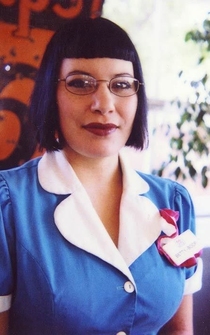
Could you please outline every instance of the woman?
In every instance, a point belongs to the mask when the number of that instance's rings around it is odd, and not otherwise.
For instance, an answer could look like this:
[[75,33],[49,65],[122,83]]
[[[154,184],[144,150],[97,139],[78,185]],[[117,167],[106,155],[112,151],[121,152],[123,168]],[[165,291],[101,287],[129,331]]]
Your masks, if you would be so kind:
[[47,149],[44,156],[29,162],[21,167],[1,173],[1,242],[0,282],[2,330],[1,335],[5,333],[9,323],[9,334],[22,335],[67,335],[156,334],[160,331],[164,334],[192,334],[192,293],[200,288],[199,272],[194,255],[179,266],[172,263],[170,256],[163,249],[161,237],[168,236],[168,240],[187,229],[194,230],[194,213],[190,198],[186,190],[177,183],[133,171],[120,150],[125,146],[131,146],[137,149],[143,149],[147,143],[146,101],[143,78],[139,59],[134,46],[125,32],[109,20],[98,18],[71,21],[57,32],[48,45],[40,67],[31,101],[31,114],[41,148]]

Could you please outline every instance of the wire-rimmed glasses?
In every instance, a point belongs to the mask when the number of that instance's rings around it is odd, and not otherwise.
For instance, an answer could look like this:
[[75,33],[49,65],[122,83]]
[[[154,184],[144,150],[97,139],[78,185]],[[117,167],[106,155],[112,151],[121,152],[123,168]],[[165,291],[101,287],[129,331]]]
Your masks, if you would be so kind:
[[87,95],[95,92],[98,88],[98,84],[101,82],[107,82],[109,90],[114,94],[121,97],[128,97],[133,95],[137,93],[140,85],[143,85],[143,83],[140,83],[139,80],[129,76],[117,76],[111,79],[110,81],[106,80],[97,80],[93,77],[89,75],[83,74],[69,74],[66,78],[62,79],[58,79],[59,82],[64,80],[66,89],[70,92],[76,95]]

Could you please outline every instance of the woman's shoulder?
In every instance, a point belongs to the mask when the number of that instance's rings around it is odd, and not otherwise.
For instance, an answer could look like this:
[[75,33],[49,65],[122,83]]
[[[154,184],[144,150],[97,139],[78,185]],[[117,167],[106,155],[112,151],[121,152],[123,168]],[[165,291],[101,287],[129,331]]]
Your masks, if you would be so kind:
[[136,171],[140,177],[144,179],[148,184],[150,187],[150,189],[155,189],[155,191],[159,191],[158,190],[162,192],[164,190],[181,192],[188,192],[185,186],[184,186],[178,182],[168,178],[161,177],[156,175],[144,173],[142,172]]
[[161,204],[165,203],[169,205],[170,204],[174,204],[174,202],[179,203],[183,202],[183,201],[188,203],[191,204],[191,197],[188,191],[185,186],[181,185],[180,183],[170,179],[161,177],[155,175],[143,173],[137,171],[137,172],[141,178],[142,178],[147,182],[149,186],[149,190],[147,194],[144,194],[155,201],[155,203],[161,203]]
[[32,169],[36,168],[41,157],[37,157],[37,158],[32,159],[19,166],[8,169],[2,170],[0,171],[0,175],[4,177],[6,177],[8,175],[10,176],[23,173],[23,174]]
[[2,191],[8,188],[15,187],[18,189],[22,185],[30,184],[34,178],[36,178],[37,174],[36,172],[38,163],[40,159],[40,157],[31,160],[27,162],[20,166],[16,167],[6,170],[1,170],[0,173],[0,188]]

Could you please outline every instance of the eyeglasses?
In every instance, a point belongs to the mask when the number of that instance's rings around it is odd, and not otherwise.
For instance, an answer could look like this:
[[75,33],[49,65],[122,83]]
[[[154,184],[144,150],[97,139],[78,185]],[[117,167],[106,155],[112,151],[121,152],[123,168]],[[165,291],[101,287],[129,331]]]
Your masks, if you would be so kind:
[[82,74],[70,74],[64,79],[58,79],[59,82],[64,80],[66,89],[70,92],[76,95],[87,95],[95,92],[98,88],[98,83],[103,82],[107,82],[109,90],[114,94],[121,97],[128,97],[133,95],[138,92],[139,86],[144,84],[139,82],[137,79],[127,76],[118,76],[111,79],[110,81],[106,80],[97,80],[93,77],[88,75]]

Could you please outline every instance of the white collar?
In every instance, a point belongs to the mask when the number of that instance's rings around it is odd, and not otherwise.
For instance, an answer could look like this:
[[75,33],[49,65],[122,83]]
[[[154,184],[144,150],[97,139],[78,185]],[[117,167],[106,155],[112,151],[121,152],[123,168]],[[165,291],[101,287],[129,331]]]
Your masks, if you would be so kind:
[[55,223],[61,234],[71,243],[82,249],[91,253],[116,267],[126,275],[134,282],[132,276],[128,267],[145,251],[154,243],[161,233],[162,219],[159,213],[159,209],[149,199],[142,195],[149,191],[149,185],[130,167],[122,153],[120,155],[120,161],[123,174],[123,191],[120,209],[120,228],[118,249],[113,243],[102,223],[93,207],[91,202],[84,188],[77,177],[73,169],[66,159],[61,150],[57,152],[45,153],[39,162],[38,169],[38,176],[41,186],[50,193],[71,195],[61,202],[57,207],[54,214]]
[[[38,175],[39,181],[42,187],[47,191],[51,193],[58,194],[68,194],[73,193],[78,189],[82,187],[83,188],[73,169],[67,160],[63,152],[64,151],[54,151],[56,152],[45,153],[41,159],[38,165]],[[126,153],[121,152],[119,156],[120,158],[120,162],[123,173],[123,189],[129,190],[133,193],[143,194],[149,191],[149,186],[146,181],[139,176],[130,166],[126,158]]]

